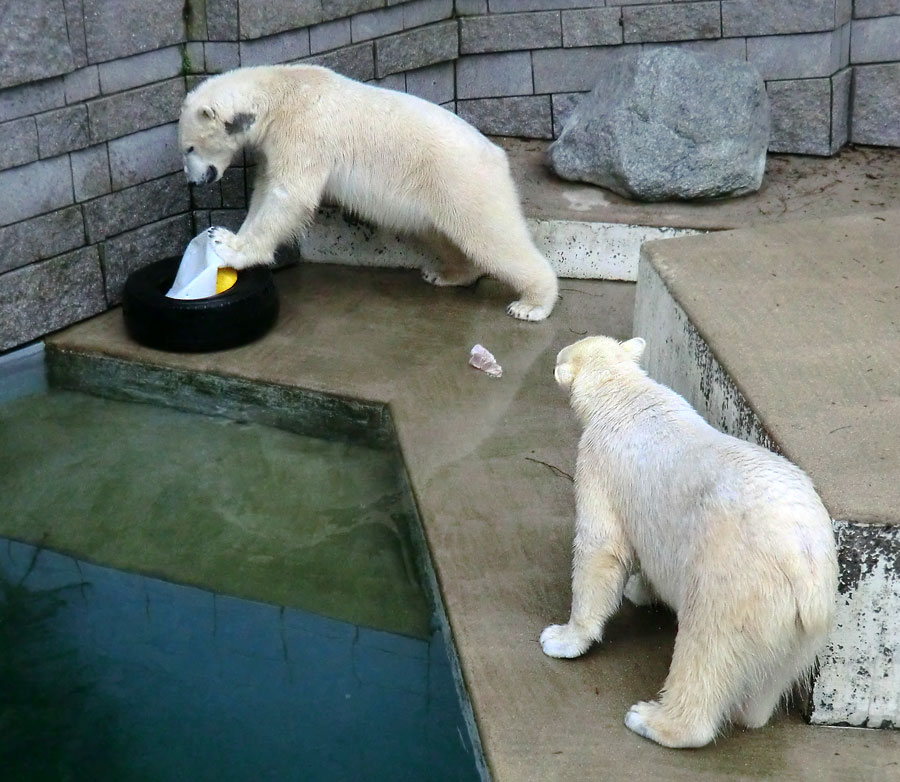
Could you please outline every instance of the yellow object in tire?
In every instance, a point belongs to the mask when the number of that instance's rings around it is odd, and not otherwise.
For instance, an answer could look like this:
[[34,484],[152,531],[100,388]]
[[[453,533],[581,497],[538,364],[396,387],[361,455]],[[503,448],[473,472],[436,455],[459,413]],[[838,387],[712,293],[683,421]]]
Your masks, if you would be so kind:
[[234,285],[237,280],[237,272],[235,269],[228,267],[223,267],[218,269],[216,281],[216,294],[222,293],[228,290]]

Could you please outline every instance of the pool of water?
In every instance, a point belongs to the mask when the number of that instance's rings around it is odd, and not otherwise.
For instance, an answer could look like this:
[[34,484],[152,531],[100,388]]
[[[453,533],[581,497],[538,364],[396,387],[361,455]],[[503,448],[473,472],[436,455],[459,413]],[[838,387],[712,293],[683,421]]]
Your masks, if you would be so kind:
[[302,436],[266,426],[64,391],[27,393],[0,406],[0,691],[0,768],[9,780],[192,780],[476,780],[479,776],[448,649],[422,581],[421,554],[411,542],[418,522],[394,452]]

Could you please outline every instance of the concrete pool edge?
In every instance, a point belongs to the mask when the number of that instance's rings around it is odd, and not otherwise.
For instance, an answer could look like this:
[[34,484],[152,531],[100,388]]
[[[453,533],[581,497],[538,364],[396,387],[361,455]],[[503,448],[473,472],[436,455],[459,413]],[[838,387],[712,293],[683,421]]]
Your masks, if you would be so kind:
[[234,375],[187,371],[107,356],[89,355],[60,348],[50,341],[45,350],[50,387],[81,391],[124,401],[143,402],[176,408],[184,411],[246,420],[313,437],[345,437],[361,444],[380,449],[391,449],[395,440],[387,405],[273,383],[245,379]]

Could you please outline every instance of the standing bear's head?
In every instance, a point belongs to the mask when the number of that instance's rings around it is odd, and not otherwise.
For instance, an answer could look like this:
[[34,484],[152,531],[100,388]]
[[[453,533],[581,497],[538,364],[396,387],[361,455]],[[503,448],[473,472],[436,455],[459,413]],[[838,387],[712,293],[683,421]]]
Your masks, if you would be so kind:
[[219,181],[237,153],[247,143],[247,135],[256,122],[257,115],[249,104],[247,91],[241,89],[239,70],[206,80],[188,94],[182,106],[178,128],[179,144],[184,160],[184,170],[189,182],[193,184],[208,184]]
[[585,389],[580,388],[586,382],[593,386],[590,379],[598,379],[603,372],[618,367],[634,368],[638,365],[646,344],[642,338],[638,337],[622,342],[603,336],[593,336],[581,340],[566,347],[558,353],[554,372],[554,376],[560,387],[574,394]]

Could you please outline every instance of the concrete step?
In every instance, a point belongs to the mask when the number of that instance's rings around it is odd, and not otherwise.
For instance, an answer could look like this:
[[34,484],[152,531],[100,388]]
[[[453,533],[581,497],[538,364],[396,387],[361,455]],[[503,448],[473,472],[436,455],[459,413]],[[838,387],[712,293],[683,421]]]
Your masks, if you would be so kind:
[[877,213],[762,226],[645,245],[641,254],[633,332],[647,339],[646,365],[650,375],[677,390],[717,428],[782,453],[810,474],[835,523],[841,571],[837,621],[815,683],[811,718],[814,723],[877,727],[900,727],[900,389],[900,209]]
[[[900,149],[849,148],[829,159],[776,155],[769,156],[763,188],[757,193],[741,198],[695,203],[671,202],[650,204],[632,201],[594,186],[567,182],[556,177],[545,164],[547,142],[512,139],[494,139],[507,151],[529,224],[537,244],[561,277],[635,281],[641,244],[646,241],[801,218],[823,217],[872,211],[900,201]],[[391,232],[379,230],[365,222],[343,217],[338,209],[325,208],[300,245],[299,254],[304,260],[355,265],[416,268],[428,259],[428,254],[414,243]]]

